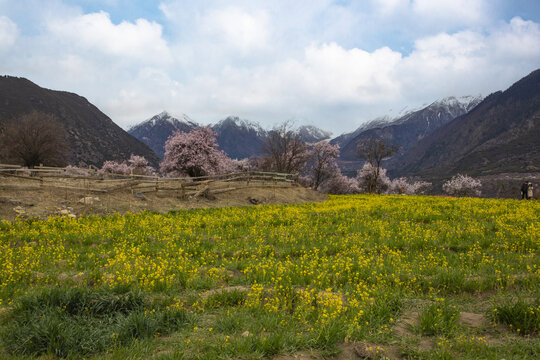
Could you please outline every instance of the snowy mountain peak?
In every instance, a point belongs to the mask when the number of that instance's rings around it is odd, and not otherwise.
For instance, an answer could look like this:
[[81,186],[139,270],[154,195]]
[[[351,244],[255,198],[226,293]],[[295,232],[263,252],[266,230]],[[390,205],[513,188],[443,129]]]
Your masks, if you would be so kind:
[[224,128],[230,126],[234,126],[242,129],[248,131],[252,130],[256,132],[259,136],[265,136],[266,132],[257,122],[249,121],[251,120],[242,119],[237,116],[228,116],[227,118],[222,120],[217,123],[214,127],[219,129]]
[[430,106],[437,106],[450,107],[455,106],[460,107],[467,111],[467,112],[482,101],[483,97],[480,95],[472,96],[474,95],[467,95],[459,97],[451,96],[433,102]]
[[321,129],[312,125],[303,125],[298,128],[298,132],[303,140],[307,142],[316,142],[328,139],[331,137],[332,133]]
[[198,127],[199,125],[195,122],[188,116],[186,114],[182,114],[177,117],[172,116],[169,112],[163,110],[162,112],[144,121],[137,125],[133,126],[130,130],[141,127],[146,126],[154,127],[159,124],[168,123],[172,125],[177,128],[182,124],[188,125],[190,127]]

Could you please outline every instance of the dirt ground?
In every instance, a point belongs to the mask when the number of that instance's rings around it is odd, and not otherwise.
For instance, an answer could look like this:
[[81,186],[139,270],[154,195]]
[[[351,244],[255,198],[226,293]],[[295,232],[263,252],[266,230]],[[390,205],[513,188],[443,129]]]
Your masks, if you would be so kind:
[[[246,183],[221,183],[217,182],[210,184],[208,191],[202,194],[194,196],[189,194],[181,196],[178,191],[141,191],[129,188],[107,192],[99,192],[90,190],[100,188],[99,182],[93,182],[90,186],[86,180],[59,179],[55,181],[54,186],[74,187],[79,189],[64,189],[51,186],[51,180],[42,181],[0,176],[0,220],[12,221],[18,217],[33,218],[45,218],[57,215],[76,217],[94,214],[102,215],[115,213],[138,212],[148,210],[162,212],[181,209],[236,206],[254,206],[260,204],[279,204],[313,202],[326,200],[327,196],[318,192],[295,185],[266,184],[253,182],[246,189]],[[219,187],[233,189],[225,192],[213,191]]]

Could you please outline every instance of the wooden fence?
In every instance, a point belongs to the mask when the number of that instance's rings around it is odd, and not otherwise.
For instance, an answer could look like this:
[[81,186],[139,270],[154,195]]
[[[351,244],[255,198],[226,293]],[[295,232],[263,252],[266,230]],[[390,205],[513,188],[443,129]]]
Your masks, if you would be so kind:
[[252,171],[242,171],[225,174],[197,177],[181,177],[175,178],[134,174],[126,175],[103,173],[94,167],[84,168],[76,168],[70,167],[64,168],[41,166],[31,169],[21,167],[16,165],[0,164],[0,190],[36,190],[49,188],[90,194],[95,193],[101,193],[105,194],[128,190],[133,193],[164,192],[170,192],[179,197],[197,197],[201,195],[216,194],[249,187],[291,187],[297,184],[297,176],[285,173]]

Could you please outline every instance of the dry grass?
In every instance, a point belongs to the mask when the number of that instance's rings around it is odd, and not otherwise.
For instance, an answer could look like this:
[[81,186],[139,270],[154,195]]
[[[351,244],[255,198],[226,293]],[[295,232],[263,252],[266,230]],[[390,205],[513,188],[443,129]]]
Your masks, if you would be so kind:
[[[198,208],[238,206],[253,206],[257,203],[264,204],[284,204],[320,201],[325,200],[326,196],[315,191],[298,186],[267,183],[251,183],[248,188],[246,182],[215,182],[208,184],[210,196],[183,196],[177,191],[151,191],[143,193],[127,188],[107,193],[92,192],[84,189],[100,188],[99,182],[93,182],[90,186],[87,179],[67,179],[61,178],[53,180],[55,186],[79,188],[82,190],[65,189],[48,186],[40,187],[39,181],[19,178],[12,178],[0,177],[0,219],[13,220],[19,216],[27,217],[46,218],[50,216],[72,214],[78,217],[93,214],[103,215],[114,213],[153,211],[164,213],[172,210]],[[213,194],[216,189],[234,189],[232,190]],[[86,202],[82,201],[85,197],[93,198]],[[46,182],[51,185],[51,178]]]

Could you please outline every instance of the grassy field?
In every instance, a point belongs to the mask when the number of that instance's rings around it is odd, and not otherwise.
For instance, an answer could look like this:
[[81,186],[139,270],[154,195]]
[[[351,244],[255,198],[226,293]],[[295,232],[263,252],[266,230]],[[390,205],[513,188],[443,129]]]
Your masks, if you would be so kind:
[[524,201],[404,196],[357,196],[335,196],[322,203],[189,210],[160,214],[151,212],[104,217],[62,218],[0,222],[0,359],[44,358],[148,359],[255,359],[267,357],[287,358],[290,353],[301,359],[325,357],[383,359],[479,359],[536,359],[540,357],[540,265],[538,253],[540,242],[540,203]]

